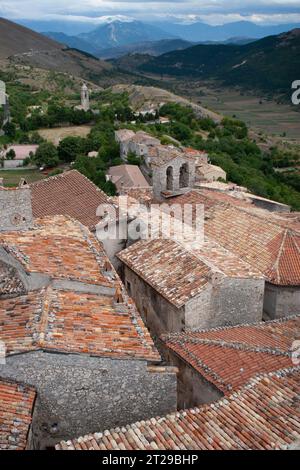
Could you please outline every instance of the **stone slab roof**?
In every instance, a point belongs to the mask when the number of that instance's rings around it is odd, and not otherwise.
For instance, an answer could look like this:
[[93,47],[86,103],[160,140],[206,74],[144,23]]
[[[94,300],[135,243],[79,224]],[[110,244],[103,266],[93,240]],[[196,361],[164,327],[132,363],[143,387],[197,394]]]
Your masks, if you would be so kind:
[[110,198],[87,178],[76,170],[72,170],[35,183],[30,184],[32,199],[32,204],[33,214],[35,218],[47,216],[66,215],[71,217],[79,221],[84,225],[93,230],[100,220],[96,213],[97,209],[100,204],[110,204]]
[[0,450],[25,450],[27,443],[28,434],[32,419],[32,415],[36,392],[32,387],[14,382],[6,380],[0,378]]
[[126,426],[89,435],[57,444],[56,450],[232,450],[262,450],[283,449],[288,447],[300,438],[300,411],[299,404],[300,382],[300,367],[281,371],[268,375],[264,375],[251,379],[248,384],[230,396],[211,404],[196,408],[175,413],[162,417],[158,417]]
[[205,331],[193,331],[166,336],[161,339],[166,346],[222,392],[226,394],[242,386],[252,377],[257,374],[275,371],[292,365],[291,352],[293,342],[300,339],[300,315],[291,318],[226,328],[221,328]]

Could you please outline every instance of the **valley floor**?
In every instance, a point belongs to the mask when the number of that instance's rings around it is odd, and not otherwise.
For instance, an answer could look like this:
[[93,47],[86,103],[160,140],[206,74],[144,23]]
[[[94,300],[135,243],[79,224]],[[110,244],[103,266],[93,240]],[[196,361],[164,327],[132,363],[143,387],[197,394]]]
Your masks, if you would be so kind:
[[226,115],[231,116],[233,115],[247,123],[248,126],[269,136],[274,136],[283,137],[290,142],[300,143],[300,113],[294,111],[292,105],[284,104],[279,104],[274,100],[269,101],[262,96],[252,94],[218,86],[214,83],[205,83],[201,82],[187,83],[183,81],[178,81],[173,85],[176,89],[176,93],[183,95],[204,106]]

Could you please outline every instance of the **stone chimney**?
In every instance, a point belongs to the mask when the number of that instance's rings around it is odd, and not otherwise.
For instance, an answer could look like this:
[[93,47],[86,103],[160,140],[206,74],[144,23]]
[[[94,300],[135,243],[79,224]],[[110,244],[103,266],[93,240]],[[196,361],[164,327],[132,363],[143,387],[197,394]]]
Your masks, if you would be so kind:
[[31,199],[31,192],[29,187],[23,186],[25,187],[11,189],[0,187],[0,232],[7,231],[27,230],[33,226],[33,219]]

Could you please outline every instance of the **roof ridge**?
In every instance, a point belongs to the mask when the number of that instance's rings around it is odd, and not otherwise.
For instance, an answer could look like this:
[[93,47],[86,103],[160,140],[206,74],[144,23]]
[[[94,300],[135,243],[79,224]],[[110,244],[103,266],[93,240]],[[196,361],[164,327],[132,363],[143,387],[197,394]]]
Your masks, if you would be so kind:
[[[200,189],[197,190],[193,189],[189,192],[195,192],[216,203],[216,205],[222,206],[244,212],[262,220],[269,224],[275,225],[296,234],[300,234],[300,231],[287,226],[289,222],[283,219],[281,223],[276,217],[272,218],[268,218],[262,214],[261,214],[256,211],[250,210],[254,207],[245,207],[237,205],[234,205],[227,201],[216,200],[213,196],[213,194],[209,195],[205,193],[204,195]],[[257,209],[259,208],[254,208]],[[273,214],[268,214],[271,215]]]
[[[194,360],[199,367],[210,377],[218,384],[221,386],[221,390],[224,391],[224,389],[229,391],[233,388],[231,384],[227,383],[212,369],[206,364],[198,357],[194,355],[191,351],[185,349],[185,353]],[[180,358],[186,362],[185,358]],[[173,352],[177,355],[176,351]]]
[[59,174],[51,176],[49,176],[46,178],[29,184],[29,187],[41,185],[46,182],[54,180],[61,179],[72,173],[74,174],[78,174],[82,177],[86,179],[90,184],[94,186],[96,190],[100,192],[101,194],[105,195],[109,201],[110,197],[90,179],[82,173],[76,169],[71,169]]
[[276,270],[277,278],[277,279],[280,282],[281,279],[279,269],[279,265],[283,251],[283,250],[285,243],[287,237],[288,231],[286,228],[282,236],[282,239],[279,251],[277,257],[273,266],[269,271],[272,271],[272,269]]
[[296,318],[300,318],[300,313],[296,314],[286,317],[284,317],[272,320],[256,322],[252,323],[247,323],[235,325],[222,326],[213,328],[205,329],[195,329],[189,328],[191,329],[186,329],[182,332],[172,333],[160,336],[161,339],[165,340],[169,339],[183,335],[193,333],[204,333],[222,331],[226,331],[232,329],[240,328],[245,327],[260,327],[265,325],[281,323],[287,322]]
[[246,352],[269,353],[267,354],[280,355],[290,357],[290,352],[285,351],[275,348],[255,346],[248,345],[247,343],[237,342],[232,342],[224,340],[217,340],[201,338],[195,338],[191,337],[187,338],[186,337],[181,340],[184,342],[189,342],[195,344],[213,345],[218,346],[225,347],[233,349],[241,350]]

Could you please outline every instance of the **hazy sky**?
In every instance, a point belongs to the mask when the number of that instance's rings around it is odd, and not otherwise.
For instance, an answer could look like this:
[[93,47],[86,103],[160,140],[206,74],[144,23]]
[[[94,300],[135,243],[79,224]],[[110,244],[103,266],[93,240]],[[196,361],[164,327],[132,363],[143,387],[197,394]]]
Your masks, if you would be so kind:
[[165,0],[59,0],[0,0],[0,15],[12,19],[57,19],[61,18],[82,21],[100,22],[99,18],[103,16],[120,15],[132,18],[152,20],[157,19],[177,18],[183,21],[192,21],[196,19],[212,24],[218,24],[245,19],[262,24],[272,24],[294,22],[300,22],[300,0],[174,0],[170,1]]

